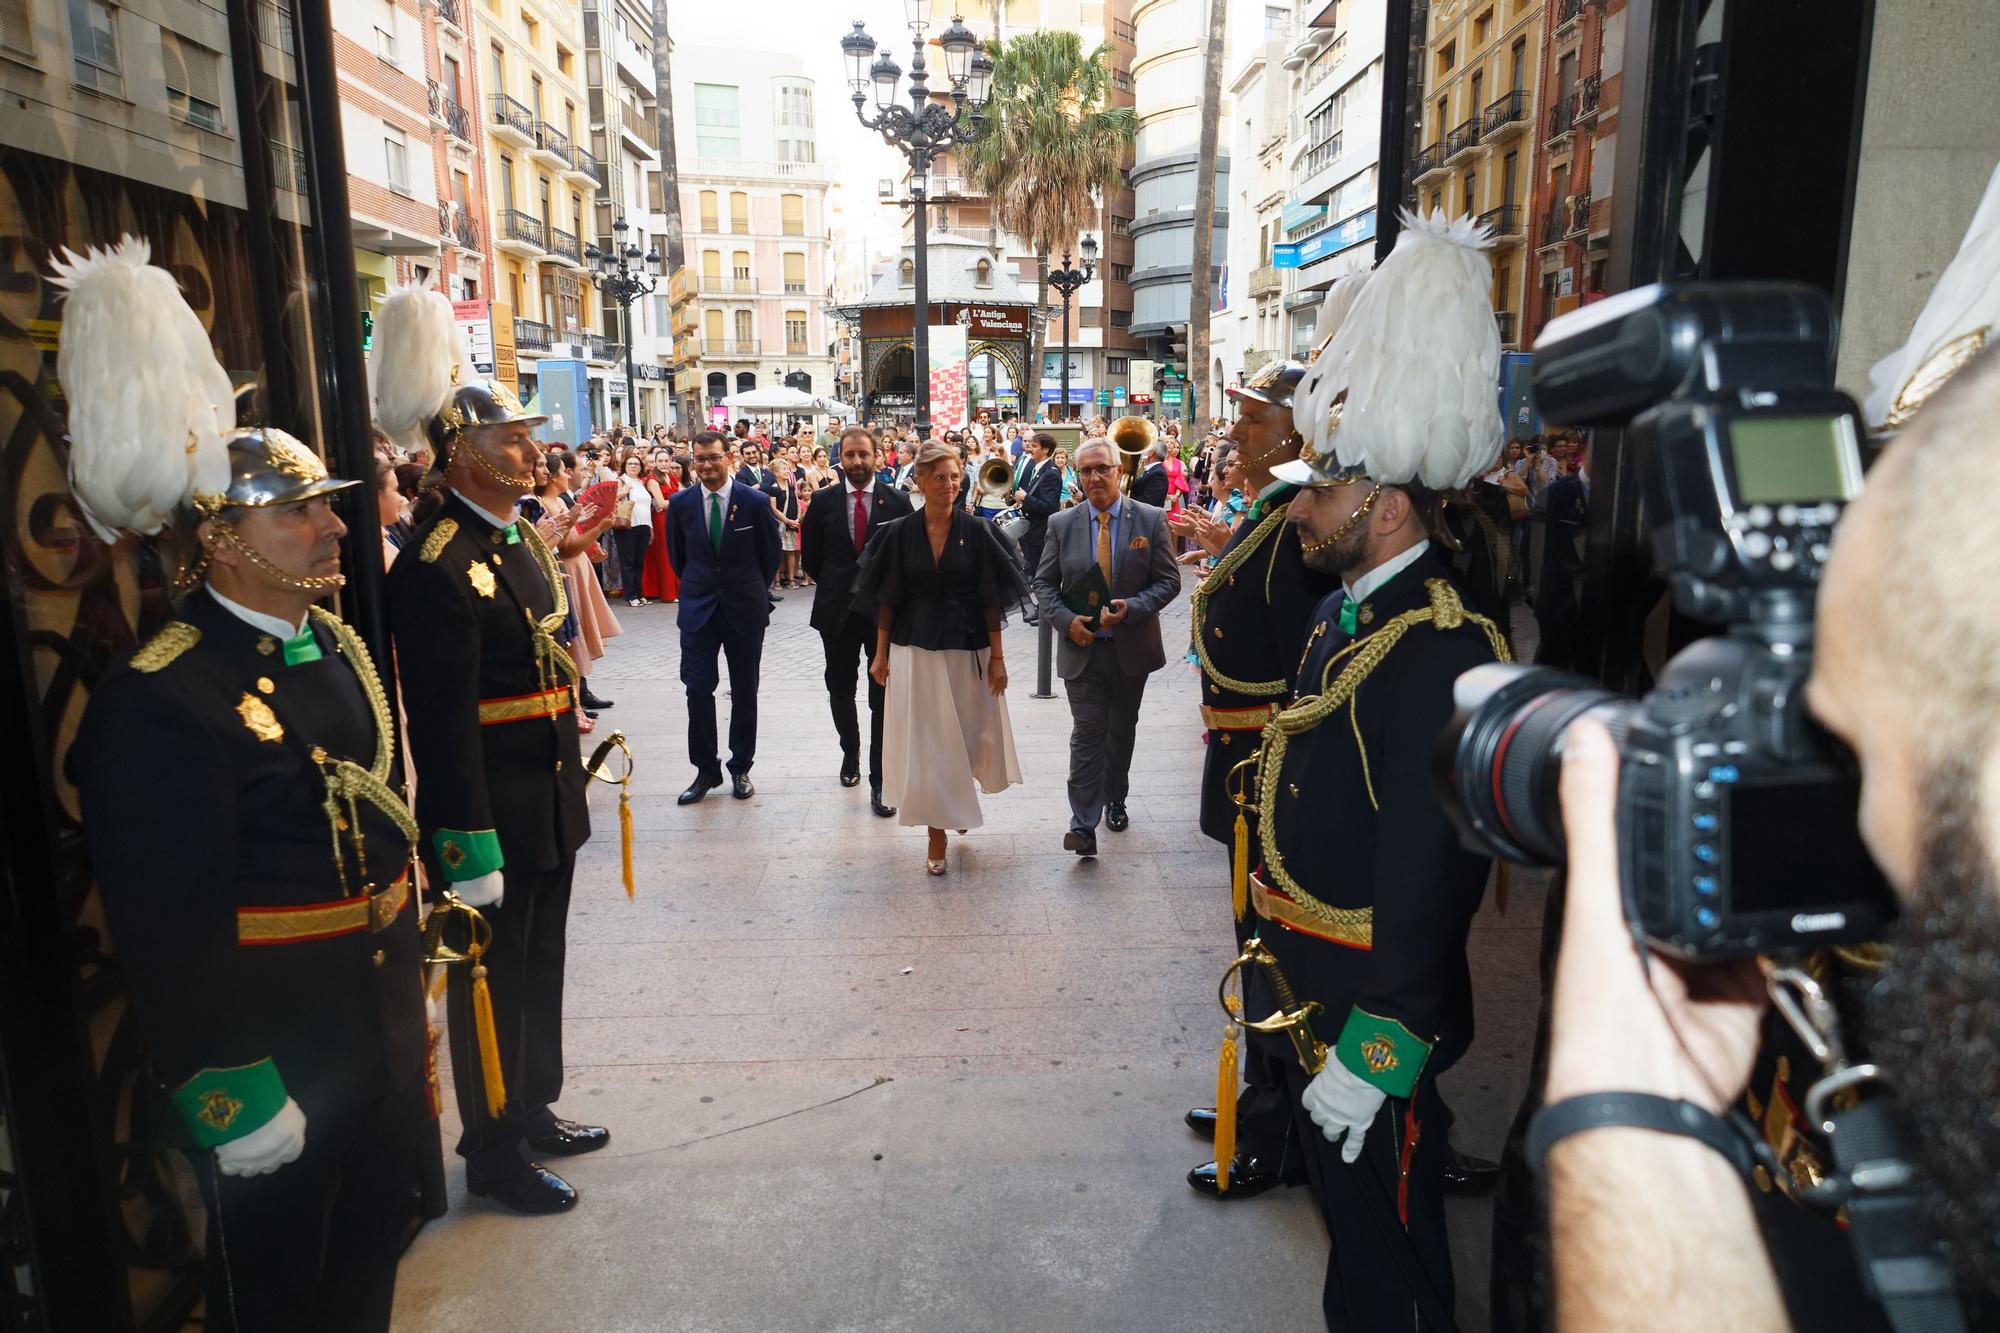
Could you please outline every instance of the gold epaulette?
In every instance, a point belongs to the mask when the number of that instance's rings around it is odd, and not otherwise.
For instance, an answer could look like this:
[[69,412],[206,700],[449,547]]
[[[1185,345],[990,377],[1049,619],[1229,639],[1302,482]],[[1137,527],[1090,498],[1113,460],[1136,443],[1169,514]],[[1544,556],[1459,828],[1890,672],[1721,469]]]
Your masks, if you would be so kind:
[[201,633],[195,626],[182,621],[171,621],[161,629],[130,658],[130,665],[136,670],[150,674],[166,667],[199,641]]
[[441,518],[423,543],[419,551],[419,558],[426,563],[434,563],[459,530],[455,519]]

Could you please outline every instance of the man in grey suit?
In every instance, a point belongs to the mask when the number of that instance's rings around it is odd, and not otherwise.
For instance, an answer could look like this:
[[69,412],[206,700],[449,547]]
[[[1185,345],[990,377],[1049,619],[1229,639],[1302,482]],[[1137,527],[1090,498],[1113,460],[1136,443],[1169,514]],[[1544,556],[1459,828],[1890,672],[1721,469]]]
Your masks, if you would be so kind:
[[[1068,795],[1073,816],[1062,846],[1083,856],[1097,855],[1096,828],[1101,819],[1113,833],[1130,826],[1125,806],[1137,724],[1147,676],[1166,665],[1157,613],[1181,591],[1180,574],[1161,508],[1119,495],[1116,454],[1101,440],[1082,445],[1073,461],[1087,501],[1052,517],[1032,585],[1040,610],[1060,634],[1056,669],[1063,678],[1073,717]],[[1106,572],[1111,597],[1094,624],[1065,606],[1060,593],[1094,564]]]

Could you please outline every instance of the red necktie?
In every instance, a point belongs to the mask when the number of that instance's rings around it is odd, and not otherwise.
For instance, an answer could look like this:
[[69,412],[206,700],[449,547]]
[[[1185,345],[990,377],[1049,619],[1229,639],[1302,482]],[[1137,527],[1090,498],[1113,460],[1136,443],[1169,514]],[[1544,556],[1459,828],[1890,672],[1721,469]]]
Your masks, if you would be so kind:
[[868,517],[865,501],[867,492],[857,489],[854,493],[854,512],[852,525],[855,551],[858,556],[866,545]]

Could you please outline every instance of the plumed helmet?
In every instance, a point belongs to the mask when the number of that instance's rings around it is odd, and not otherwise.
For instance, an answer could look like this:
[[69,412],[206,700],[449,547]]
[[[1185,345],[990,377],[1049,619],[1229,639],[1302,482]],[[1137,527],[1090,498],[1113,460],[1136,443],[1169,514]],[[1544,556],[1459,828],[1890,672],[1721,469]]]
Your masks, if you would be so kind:
[[291,434],[272,426],[235,430],[225,441],[229,465],[229,483],[219,491],[196,488],[189,499],[196,514],[206,519],[231,508],[262,508],[298,502],[360,485],[359,480],[331,479],[321,459]]
[[1261,402],[1290,410],[1293,406],[1293,393],[1307,372],[1305,363],[1289,359],[1281,359],[1267,363],[1240,386],[1233,386],[1226,391],[1234,399]]

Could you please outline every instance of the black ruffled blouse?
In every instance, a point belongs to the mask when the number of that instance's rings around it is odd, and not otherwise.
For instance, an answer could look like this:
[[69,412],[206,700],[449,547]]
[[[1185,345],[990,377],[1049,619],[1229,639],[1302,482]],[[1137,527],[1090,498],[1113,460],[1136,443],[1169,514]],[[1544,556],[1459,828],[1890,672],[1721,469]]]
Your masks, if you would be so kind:
[[980,649],[989,646],[989,612],[1002,613],[1025,597],[1028,587],[1004,539],[990,521],[956,509],[942,558],[934,561],[922,509],[879,527],[868,541],[857,576],[854,612],[875,621],[879,606],[893,607],[890,642],[930,650]]

